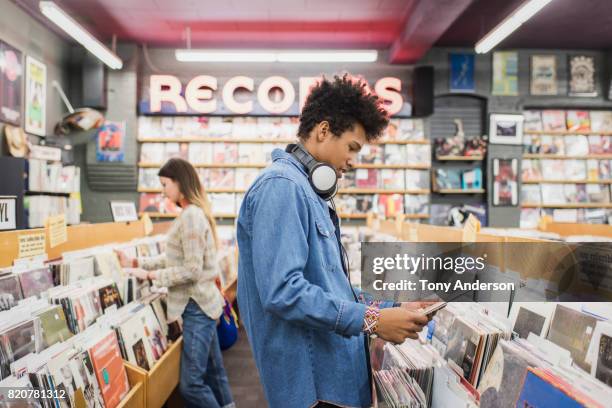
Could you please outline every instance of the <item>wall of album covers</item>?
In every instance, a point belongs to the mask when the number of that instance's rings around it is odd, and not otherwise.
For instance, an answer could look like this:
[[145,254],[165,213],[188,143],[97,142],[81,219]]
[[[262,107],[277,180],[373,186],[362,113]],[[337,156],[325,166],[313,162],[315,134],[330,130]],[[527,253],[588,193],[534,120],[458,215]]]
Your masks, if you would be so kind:
[[[66,83],[65,72],[63,65],[66,60],[70,47],[68,43],[55,34],[51,34],[49,30],[29,16],[16,5],[7,1],[3,6],[0,15],[0,51],[3,55],[8,52],[14,69],[10,71],[10,76],[2,75],[0,81],[4,81],[2,88],[4,93],[0,97],[0,131],[0,135],[4,135],[4,124],[8,123],[23,127],[25,123],[26,111],[28,106],[25,89],[26,77],[26,56],[33,57],[46,68],[46,79],[42,81],[46,89],[46,97],[41,106],[34,109],[40,109],[42,117],[37,117],[36,125],[32,127],[28,133],[46,135],[52,134],[54,125],[62,116],[65,109],[56,93],[50,85],[53,80],[59,81],[64,87]],[[0,143],[0,154],[7,154],[5,144]],[[32,142],[37,142],[38,137],[30,136]]]
[[[560,51],[548,50],[517,50],[515,55],[502,52],[483,55],[474,55],[472,49],[460,48],[433,48],[419,64],[434,65],[435,72],[434,94],[438,97],[451,94],[476,96],[486,98],[487,109],[482,121],[487,130],[491,113],[511,113],[522,114],[523,110],[528,108],[541,109],[551,108],[580,109],[612,109],[612,103],[609,98],[608,88],[610,82],[606,66],[610,58],[610,53],[579,50]],[[498,206],[493,203],[493,185],[494,159],[510,160],[515,159],[520,163],[522,158],[523,150],[521,145],[489,144],[485,166],[487,198],[487,216],[491,226],[518,226],[520,222],[520,205]],[[580,57],[587,58],[588,66],[594,68],[593,81],[588,90],[581,90],[571,83],[571,60]],[[451,54],[463,54],[473,54],[467,65],[472,77],[471,81],[458,81],[459,75],[453,76],[453,64],[459,64]],[[507,67],[511,59],[514,64],[512,75],[507,75],[500,80],[495,73],[494,65],[500,64]],[[546,81],[531,76],[538,70],[532,70],[532,66],[538,67],[544,64],[548,69],[549,76]],[[432,139],[441,136],[432,134]]]

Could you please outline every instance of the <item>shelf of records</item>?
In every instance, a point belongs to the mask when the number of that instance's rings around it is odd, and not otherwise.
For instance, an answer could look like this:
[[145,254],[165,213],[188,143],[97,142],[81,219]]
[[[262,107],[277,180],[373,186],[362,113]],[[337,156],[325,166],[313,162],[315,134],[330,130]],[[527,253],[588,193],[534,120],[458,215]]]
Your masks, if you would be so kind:
[[522,159],[521,166],[522,182],[527,183],[542,182],[547,183],[551,180],[565,180],[565,183],[571,182],[580,183],[598,183],[605,184],[612,181],[612,160],[605,159],[601,160],[592,159],[586,160],[558,160],[554,159],[542,160]]
[[599,207],[591,208],[577,208],[565,207],[557,205],[555,208],[548,208],[540,206],[534,207],[522,208],[520,214],[520,228],[536,228],[542,217],[549,216],[553,221],[558,223],[589,224],[612,224],[612,207],[604,208]]
[[[130,390],[127,378],[125,360],[128,372],[132,366],[144,371],[147,381],[154,383],[153,373],[157,371],[172,375],[178,380],[178,354],[175,350],[180,341],[170,345],[169,338],[177,338],[180,333],[180,325],[175,322],[169,324],[165,315],[164,288],[156,288],[127,275],[120,265],[114,249],[119,249],[131,256],[157,256],[164,250],[165,240],[161,235],[127,242],[64,253],[61,259],[35,265],[20,265],[0,271],[0,304],[4,311],[0,312],[0,405],[7,400],[9,388],[22,387],[48,391],[47,395],[66,396],[63,401],[59,398],[40,401],[42,406],[87,406],[112,408],[120,405]],[[148,401],[160,397],[159,390],[151,386],[146,392]],[[223,242],[233,239],[222,231]],[[172,361],[168,361],[168,354],[173,354]],[[146,406],[141,402],[131,406]],[[230,278],[222,275],[222,282]],[[165,397],[173,390],[167,389]]]
[[525,184],[521,186],[521,207],[527,207],[576,208],[610,208],[610,184],[569,184],[542,183],[540,184]]
[[[413,193],[418,194],[429,193],[430,184],[429,169],[392,169],[358,168],[353,171],[344,174],[339,186],[341,194],[363,194],[394,191],[408,194]],[[245,192],[260,173],[258,169],[228,168],[221,169],[215,168],[198,168],[197,172],[201,181],[207,192],[214,193],[231,192],[236,193]],[[138,192],[162,192],[157,168],[140,168],[139,174]],[[465,183],[470,183],[468,176]]]
[[593,313],[591,305],[576,303],[567,304],[548,302],[513,303],[508,317],[508,303],[452,303],[438,312],[418,340],[408,340],[396,346],[376,338],[371,346],[373,375],[378,407],[406,406],[439,408],[456,407],[565,406],[606,407],[612,397],[612,372],[610,366],[612,351],[612,325],[609,321],[610,304],[595,305],[597,311],[607,308],[607,318]]
[[[298,116],[288,117],[221,116],[140,116],[138,123],[138,129],[139,141],[180,142],[215,141],[224,142],[230,140],[237,142],[266,143],[289,143],[295,140],[299,125]],[[416,143],[429,144],[424,135],[424,124],[422,119],[392,119],[381,140],[382,143]]]
[[[161,167],[165,161],[172,157],[179,157],[187,160],[197,168],[261,168],[270,163],[272,151],[277,148],[284,149],[287,145],[276,143],[266,143],[262,144],[252,143],[216,142],[212,143],[142,143],[140,147],[140,157],[139,168],[154,168]],[[402,169],[406,168],[425,169],[431,167],[431,149],[429,144],[401,145],[389,145],[366,145],[359,152],[355,168],[397,168]]]
[[24,206],[27,222],[27,228],[41,228],[45,226],[45,222],[48,217],[65,214],[67,225],[76,225],[80,223],[80,216],[82,211],[80,195],[78,194],[71,194],[67,197],[58,196],[40,195],[24,196]]
[[[547,137],[545,140],[543,136],[565,136],[570,137],[576,135],[589,135],[589,142],[591,141],[590,136],[606,136],[603,146],[609,146],[610,142],[608,136],[612,136],[612,111],[598,110],[573,110],[545,109],[543,110],[527,110],[523,112],[524,119],[523,126],[524,134],[535,136],[535,137],[528,138],[529,142],[524,144],[537,146],[539,140],[541,147],[545,144],[553,150],[556,143],[552,143],[553,139]],[[546,151],[537,152],[533,151],[532,153],[546,153]]]
[[65,166],[60,163],[36,159],[27,159],[27,170],[26,191],[29,193],[52,194],[68,194],[80,191],[80,168],[76,166],[72,165]]
[[[375,213],[390,219],[398,214],[405,214],[407,218],[420,219],[428,219],[429,207],[429,194],[404,194],[402,190],[398,193],[393,193],[393,190],[382,190],[377,194],[371,194],[371,190],[363,190],[363,192],[338,194],[334,200],[336,207],[341,218],[350,219],[365,219],[368,213]],[[154,218],[173,218],[180,214],[180,209],[160,194],[156,193],[142,193],[140,196],[139,213],[147,213]],[[245,194],[221,193],[208,194],[214,216],[218,218],[236,218]]]

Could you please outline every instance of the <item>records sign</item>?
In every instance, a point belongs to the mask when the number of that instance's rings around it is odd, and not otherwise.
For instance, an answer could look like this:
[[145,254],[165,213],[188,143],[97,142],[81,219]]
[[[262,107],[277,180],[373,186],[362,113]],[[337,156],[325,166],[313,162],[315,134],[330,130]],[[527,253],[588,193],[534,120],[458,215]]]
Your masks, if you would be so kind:
[[556,57],[553,55],[533,55],[531,58],[531,82],[530,91],[531,95],[557,95]]
[[572,96],[593,97],[597,96],[597,91],[595,85],[595,62],[594,57],[581,55],[579,56],[571,56],[569,60],[570,81],[569,84],[569,95]]

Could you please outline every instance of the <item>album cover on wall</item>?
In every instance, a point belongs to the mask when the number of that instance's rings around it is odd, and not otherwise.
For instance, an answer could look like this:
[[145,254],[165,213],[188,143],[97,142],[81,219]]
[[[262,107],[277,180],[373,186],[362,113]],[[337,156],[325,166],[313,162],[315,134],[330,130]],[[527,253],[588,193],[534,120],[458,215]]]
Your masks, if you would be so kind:
[[578,131],[576,132],[591,131],[591,125],[589,111],[575,110],[568,110],[566,113],[566,125],[568,131]]
[[538,180],[542,178],[540,166],[540,160],[535,160],[525,159],[521,161],[521,165],[522,181],[529,181]]
[[587,136],[581,135],[575,135],[573,136],[567,136],[564,138],[565,146],[565,154],[573,156],[585,156],[589,154],[589,140]]
[[525,132],[534,132],[532,131],[538,132],[543,130],[541,111],[537,110],[528,110],[523,112],[524,120],[523,124]]
[[397,144],[385,144],[384,147],[384,158],[383,163],[390,165],[400,165],[405,163],[405,152],[406,150],[405,145]]
[[540,191],[540,186],[532,184],[521,184],[521,203],[531,203],[540,204],[541,200]]
[[188,160],[191,164],[195,165],[202,164],[208,164],[212,163],[212,143],[197,143],[193,142],[189,144],[189,153]]
[[590,110],[591,130],[594,132],[603,132],[612,131],[612,111],[608,111]]
[[449,84],[450,92],[464,92],[471,93],[475,92],[474,69],[474,54],[460,53],[449,53],[450,63],[449,73],[450,72]]
[[493,205],[498,206],[514,206],[518,205],[518,159],[501,159],[495,158],[493,161]]
[[576,96],[593,97],[597,96],[596,81],[596,73],[595,60],[594,56],[580,55],[569,56],[569,71],[570,75],[569,80],[569,96]]
[[556,59],[555,55],[531,55],[531,78],[530,91],[531,95],[557,95],[558,91],[557,86]]
[[518,53],[513,51],[493,52],[493,77],[492,94],[507,96],[518,95]]
[[145,163],[163,163],[165,159],[165,148],[164,143],[143,143],[139,146],[141,147],[140,156],[140,162]]
[[405,179],[404,170],[386,169],[382,169],[381,172],[382,184],[382,188],[386,189],[401,190],[405,189]]
[[406,194],[404,202],[404,210],[405,214],[412,214],[425,215],[429,213],[429,195],[422,195]]
[[587,179],[587,173],[586,164],[584,160],[566,160],[565,167],[564,175],[567,180],[576,181],[582,181]]
[[21,51],[20,51],[3,41],[0,41],[0,61],[3,61],[2,68],[0,72],[0,122],[5,122],[17,126],[21,126],[22,110],[22,85],[24,74],[24,70]]
[[543,131],[557,132],[558,131],[566,131],[566,126],[565,111],[561,110],[543,110],[541,114],[542,114]]
[[381,145],[376,145],[366,144],[362,148],[358,154],[358,162],[368,164],[378,164],[382,163],[383,157],[383,149]]
[[430,190],[430,172],[427,170],[413,170],[409,169],[405,171],[405,187],[407,190],[416,189],[423,189]]
[[379,171],[376,169],[362,169],[360,168],[355,170],[355,183],[357,188],[378,188],[379,182],[378,177],[379,179]]
[[214,168],[209,170],[209,178],[207,188],[212,189],[235,189],[235,169],[219,168]]

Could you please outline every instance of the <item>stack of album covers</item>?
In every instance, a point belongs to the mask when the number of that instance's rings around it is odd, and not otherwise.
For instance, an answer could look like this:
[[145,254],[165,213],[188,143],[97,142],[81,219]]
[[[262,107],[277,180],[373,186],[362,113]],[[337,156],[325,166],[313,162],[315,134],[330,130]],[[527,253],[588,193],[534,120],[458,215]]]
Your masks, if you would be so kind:
[[122,355],[125,360],[146,370],[150,370],[161,357],[168,347],[167,332],[167,321],[160,302],[159,294],[151,294],[135,302],[130,303],[118,309],[114,313],[104,315],[99,319],[98,324],[114,330],[117,336]]
[[488,363],[499,340],[510,338],[511,332],[509,324],[503,316],[489,314],[481,304],[461,304],[453,303],[438,312],[434,318],[435,323],[432,335],[432,344],[445,360],[452,360],[460,369],[463,377],[471,384],[476,386]]

